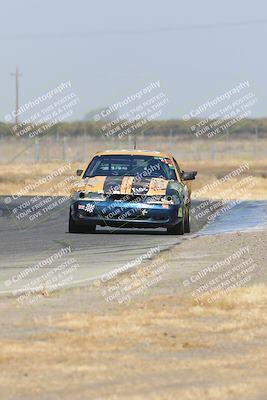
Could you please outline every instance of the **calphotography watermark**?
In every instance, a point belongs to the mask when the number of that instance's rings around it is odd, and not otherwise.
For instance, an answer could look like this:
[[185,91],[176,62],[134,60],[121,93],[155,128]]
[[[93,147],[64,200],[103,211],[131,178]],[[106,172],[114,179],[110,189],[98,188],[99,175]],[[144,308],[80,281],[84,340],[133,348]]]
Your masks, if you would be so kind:
[[100,290],[102,295],[108,303],[129,304],[133,298],[143,294],[152,287],[157,285],[162,279],[162,275],[168,266],[165,259],[161,259],[157,257],[160,252],[160,248],[156,247],[150,249],[142,255],[120,267],[113,270],[102,275],[94,284]]
[[71,190],[77,181],[77,176],[71,174],[72,165],[68,163],[52,171],[48,174],[26,185],[15,193],[4,198],[4,203],[14,221],[19,227],[23,229],[27,227],[32,226],[50,217],[53,213],[58,212],[69,205],[70,195]]
[[61,248],[55,252],[41,259],[34,264],[21,270],[17,270],[17,272],[4,281],[5,289],[14,296],[20,304],[25,305],[35,304],[45,296],[49,296],[53,292],[68,286],[72,283],[79,267],[77,260],[72,255],[72,250],[70,245]]
[[241,247],[234,252],[223,259],[196,272],[183,281],[183,287],[187,289],[196,303],[200,305],[205,304],[211,304],[225,296],[234,289],[236,289],[252,283],[253,279],[259,271],[259,267],[250,254],[250,249],[248,245],[244,247]]
[[156,81],[150,83],[138,91],[124,98],[101,111],[93,117],[95,121],[104,121],[101,127],[101,132],[108,138],[114,136],[116,136],[119,140],[130,134],[136,133],[146,128],[148,123],[161,117],[163,112],[163,108],[167,105],[169,101],[164,91],[162,90],[160,81]]
[[15,119],[19,121],[19,122],[10,125],[11,132],[18,137],[34,138],[42,135],[55,125],[66,120],[73,115],[74,109],[80,102],[78,95],[73,91],[71,81],[61,82],[58,86],[42,94],[22,105],[18,109],[12,111],[4,117],[6,122],[11,123]]
[[[206,221],[202,229],[206,228],[210,224],[217,218],[232,209],[246,199],[249,199],[252,194],[253,196],[253,191],[256,184],[256,180],[254,176],[250,175],[242,177],[242,174],[249,172],[249,164],[246,162],[240,165],[239,167],[220,178],[210,183],[205,185],[194,193],[194,199],[200,199],[197,204],[191,208],[191,215],[195,222]],[[216,193],[215,199],[211,196]]]
[[211,138],[221,134],[225,134],[237,123],[242,120],[251,116],[253,106],[257,103],[258,100],[254,92],[250,90],[250,81],[244,81],[238,83],[236,86],[220,95],[213,98],[204,103],[183,116],[183,121],[189,121],[190,119],[194,119],[194,123],[190,127],[192,133],[198,138],[204,136]]

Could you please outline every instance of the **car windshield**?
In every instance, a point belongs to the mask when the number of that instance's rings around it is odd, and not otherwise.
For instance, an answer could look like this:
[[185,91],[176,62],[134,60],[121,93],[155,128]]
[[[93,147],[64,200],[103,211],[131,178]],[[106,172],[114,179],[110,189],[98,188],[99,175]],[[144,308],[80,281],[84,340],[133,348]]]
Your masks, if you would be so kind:
[[137,155],[101,155],[93,158],[84,175],[84,178],[96,176],[132,176],[140,178],[151,177],[161,178],[169,180],[177,180],[173,163],[171,159],[164,157]]

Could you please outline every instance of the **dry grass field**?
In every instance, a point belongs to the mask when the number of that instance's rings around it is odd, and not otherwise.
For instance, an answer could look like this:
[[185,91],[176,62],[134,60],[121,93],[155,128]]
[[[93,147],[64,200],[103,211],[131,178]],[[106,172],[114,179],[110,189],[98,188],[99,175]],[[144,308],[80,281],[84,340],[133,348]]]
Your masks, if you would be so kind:
[[[65,172],[53,179],[52,184],[55,188],[52,195],[65,195],[69,193],[69,185],[62,186],[60,183],[71,175],[75,176],[76,170],[85,165],[82,163],[74,163],[70,164],[61,162],[49,162],[51,163],[24,164],[0,165],[0,195],[8,195],[18,193],[28,185],[32,184],[59,169],[64,168],[69,165]],[[250,169],[229,181],[219,185],[215,190],[208,190],[201,196],[207,198],[222,198],[224,192],[228,190],[228,198],[240,198],[237,193],[230,190],[242,179],[249,176],[253,176],[253,191],[246,191],[243,198],[248,199],[255,200],[267,198],[267,160],[254,161],[248,162]],[[192,184],[193,193],[201,189],[206,185],[212,183],[221,178],[230,172],[235,170],[241,165],[239,161],[231,160],[227,164],[222,160],[215,161],[208,160],[206,161],[184,161],[182,164],[184,170],[197,169],[198,173],[197,179]],[[34,189],[27,191],[26,195],[50,195],[51,182],[40,185]]]
[[[203,197],[216,198],[222,198],[225,190],[230,189],[244,177],[253,176],[253,190],[247,191],[243,196],[252,199],[262,199],[267,197],[267,159],[266,155],[267,139],[253,140],[235,140],[230,142],[205,140],[199,141],[182,141],[174,138],[171,146],[169,140],[159,142],[159,138],[152,140],[151,138],[140,143],[140,148],[149,149],[157,149],[172,152],[184,170],[197,169],[198,173],[197,179],[193,184],[193,192],[203,188],[206,184],[214,182],[243,164],[248,163],[249,169],[229,182],[224,183],[214,190],[207,192]],[[53,179],[53,183],[56,187],[52,195],[66,194],[66,190],[58,185],[64,178],[75,174],[76,169],[83,167],[96,151],[112,148],[118,143],[99,141],[88,141],[83,146],[82,138],[76,140],[70,138],[63,153],[59,143],[48,142],[43,144],[43,154],[40,150],[40,160],[36,161],[29,151],[34,152],[34,146],[23,151],[23,146],[19,141],[17,144],[9,143],[2,144],[0,150],[3,154],[0,166],[0,195],[8,195],[18,192],[28,185],[48,175],[62,167],[67,167],[65,172]],[[44,184],[28,192],[28,195],[47,195],[52,184]],[[46,157],[45,152],[50,147],[50,153],[55,152],[56,156]],[[238,194],[228,192],[229,198],[234,198]],[[117,147],[127,148],[127,142]],[[16,153],[20,155],[14,159]],[[64,152],[64,161],[62,158]]]

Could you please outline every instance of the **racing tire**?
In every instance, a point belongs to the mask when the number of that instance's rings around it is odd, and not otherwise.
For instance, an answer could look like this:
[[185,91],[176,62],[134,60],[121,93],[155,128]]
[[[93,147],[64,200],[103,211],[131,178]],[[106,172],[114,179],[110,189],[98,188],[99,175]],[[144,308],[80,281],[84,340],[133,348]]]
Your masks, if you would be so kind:
[[69,233],[94,233],[96,229],[96,227],[95,225],[87,226],[81,225],[76,223],[73,219],[70,212],[69,217]]
[[185,233],[190,233],[190,212],[189,209],[186,213],[185,219],[184,230]]
[[96,229],[96,225],[88,225],[90,226],[85,226],[84,228],[84,232],[87,233],[95,233]]
[[167,233],[174,235],[184,235],[185,231],[185,217],[183,217],[182,221],[179,222],[179,223],[172,227],[167,228]]

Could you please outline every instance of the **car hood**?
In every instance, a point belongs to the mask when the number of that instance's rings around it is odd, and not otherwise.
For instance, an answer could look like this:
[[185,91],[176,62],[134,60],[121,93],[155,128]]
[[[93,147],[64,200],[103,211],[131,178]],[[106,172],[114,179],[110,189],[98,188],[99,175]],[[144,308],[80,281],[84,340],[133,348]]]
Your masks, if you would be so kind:
[[110,193],[119,194],[147,195],[165,195],[169,181],[161,178],[148,177],[144,177],[141,179],[136,179],[130,176],[95,176],[97,177],[87,178],[83,179],[76,184],[74,188],[74,192],[80,191],[93,192],[97,193],[112,194]]

